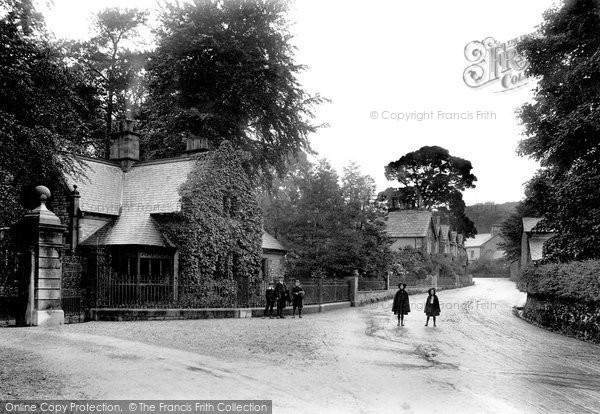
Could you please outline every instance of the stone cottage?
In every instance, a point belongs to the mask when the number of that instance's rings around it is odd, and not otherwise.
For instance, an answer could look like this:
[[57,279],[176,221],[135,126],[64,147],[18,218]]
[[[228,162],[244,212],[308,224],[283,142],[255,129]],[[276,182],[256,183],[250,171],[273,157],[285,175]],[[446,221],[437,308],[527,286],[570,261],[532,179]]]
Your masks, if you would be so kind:
[[[186,153],[180,157],[148,161],[139,161],[139,137],[133,130],[131,121],[123,121],[118,133],[113,134],[109,160],[77,157],[84,166],[83,174],[71,174],[65,177],[65,192],[57,197],[54,210],[68,227],[66,242],[72,251],[77,251],[94,261],[99,250],[109,257],[108,265],[128,291],[121,294],[126,296],[136,294],[156,300],[166,300],[165,295],[177,300],[183,272],[188,280],[196,272],[206,273],[207,269],[219,278],[237,278],[236,268],[253,269],[252,256],[252,252],[234,252],[218,255],[211,261],[198,259],[198,252],[193,253],[196,246],[182,246],[177,244],[178,233],[189,231],[184,224],[179,232],[165,231],[165,224],[180,219],[177,215],[182,213],[182,186],[189,185],[190,180],[211,180],[206,187],[222,198],[208,206],[198,205],[196,213],[201,218],[203,207],[220,216],[212,235],[216,243],[232,234],[244,234],[243,239],[230,241],[231,246],[256,244],[259,251],[262,243],[262,275],[283,272],[285,248],[270,235],[260,229],[260,216],[254,194],[239,194],[239,187],[209,188],[227,181],[211,179],[221,166],[212,162],[213,152],[208,150],[208,141],[194,136],[188,140]],[[259,277],[260,268],[260,251],[254,275],[244,272],[244,277]],[[245,175],[241,167],[222,172],[228,174]],[[192,199],[187,201],[191,206],[196,201]],[[95,266],[100,263],[94,262],[87,267]],[[186,254],[182,262],[182,250]]]
[[385,226],[386,232],[392,241],[391,246],[392,250],[398,250],[408,246],[417,249],[421,249],[430,254],[439,252],[438,232],[433,219],[432,211],[408,209],[410,210],[398,210],[390,211],[385,222]]

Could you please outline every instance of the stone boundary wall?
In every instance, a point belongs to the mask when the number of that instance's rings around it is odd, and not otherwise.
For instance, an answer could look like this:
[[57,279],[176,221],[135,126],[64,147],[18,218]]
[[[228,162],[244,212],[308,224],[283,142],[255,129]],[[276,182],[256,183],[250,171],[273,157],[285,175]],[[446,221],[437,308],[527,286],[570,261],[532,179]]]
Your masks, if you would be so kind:
[[[89,310],[87,319],[94,321],[115,321],[160,320],[204,319],[263,317],[264,308],[217,308],[195,309],[134,309],[112,308],[96,308]],[[305,305],[301,313],[308,314],[317,313],[340,309],[348,308],[352,305],[350,301],[340,302],[310,305]],[[292,313],[292,307],[288,305],[284,311],[284,315],[290,316]]]
[[525,306],[523,308],[522,314],[523,318],[533,323],[559,333],[576,337],[580,339],[596,343],[600,343],[600,303],[594,303],[576,302],[528,294]]

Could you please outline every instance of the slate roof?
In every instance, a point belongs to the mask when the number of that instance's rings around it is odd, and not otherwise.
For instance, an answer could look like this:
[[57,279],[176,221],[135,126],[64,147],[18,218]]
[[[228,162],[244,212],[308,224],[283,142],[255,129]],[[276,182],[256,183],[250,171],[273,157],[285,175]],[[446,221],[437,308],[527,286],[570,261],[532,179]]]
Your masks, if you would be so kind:
[[430,211],[414,210],[389,211],[385,224],[387,235],[393,238],[402,237],[425,237],[431,224],[432,214]]
[[76,183],[80,196],[80,209],[84,212],[115,216],[115,220],[106,225],[82,242],[83,245],[132,245],[169,246],[151,216],[152,214],[176,212],[181,209],[179,189],[198,162],[201,167],[206,164],[206,156],[175,158],[164,160],[137,163],[126,173],[118,166],[106,161],[82,157],[81,160],[86,164],[85,177],[81,175],[76,176],[70,175],[65,177],[70,190]]
[[102,160],[83,157],[78,157],[84,162],[86,167],[83,175],[66,175],[66,181],[71,191],[76,183],[80,196],[80,209],[85,212],[119,216],[121,211],[134,211],[152,213],[166,213],[180,211],[179,187],[186,181],[196,162],[205,163],[205,157],[195,158],[185,157],[147,162],[137,163],[127,172],[123,172],[118,165]]
[[[163,161],[134,165],[129,172],[124,174],[125,178],[123,183],[122,196],[122,203],[123,211],[146,211],[152,213],[169,213],[179,211],[181,207],[179,191],[179,187],[186,181],[189,174],[193,169],[196,161],[194,158],[177,158]],[[201,166],[205,166],[204,157],[199,160]]]
[[277,250],[285,252],[287,251],[283,245],[274,237],[265,231],[263,229],[262,238],[262,248],[265,249],[273,250]]
[[471,238],[466,239],[465,242],[465,247],[469,248],[478,247],[479,247],[491,239],[494,236],[490,233],[485,233],[481,234],[478,234]]
[[133,211],[125,211],[116,219],[101,228],[81,243],[83,245],[138,245],[168,247],[173,247],[171,243],[163,236],[151,215],[147,213],[140,213]]
[[[119,166],[108,161],[84,157],[79,157],[85,164],[84,175],[69,175],[65,177],[70,190],[77,184],[80,195],[80,209],[84,212],[114,216],[113,220],[105,225],[81,242],[81,245],[138,245],[168,247],[173,247],[160,231],[158,226],[151,214],[169,213],[180,211],[181,207],[179,188],[186,180],[198,161],[200,175],[207,164],[205,154],[193,158],[185,157],[137,163],[127,172],[123,172]],[[285,247],[271,235],[263,231],[261,248],[286,252]]]
[[523,217],[522,222],[523,220],[523,231],[526,232],[531,232],[534,227],[542,220],[542,218],[528,217]]
[[122,169],[114,163],[102,160],[83,157],[76,157],[83,162],[84,167],[83,174],[68,174],[65,177],[69,190],[73,191],[73,184],[77,185],[77,189],[81,196],[80,201],[80,209],[85,212],[90,212],[109,215],[118,215],[121,205],[121,191],[123,184],[124,175]]

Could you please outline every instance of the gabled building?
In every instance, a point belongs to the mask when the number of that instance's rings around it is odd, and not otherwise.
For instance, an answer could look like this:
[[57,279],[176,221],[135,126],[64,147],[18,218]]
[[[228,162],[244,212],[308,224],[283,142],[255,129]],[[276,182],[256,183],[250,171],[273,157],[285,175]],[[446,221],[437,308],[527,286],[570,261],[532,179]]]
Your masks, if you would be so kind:
[[[71,251],[80,251],[96,260],[91,252],[100,250],[109,257],[108,262],[113,271],[123,279],[135,282],[139,286],[158,282],[175,287],[171,290],[176,298],[180,269],[180,252],[182,247],[169,237],[161,224],[182,212],[182,201],[181,188],[192,179],[201,180],[221,167],[211,161],[212,153],[208,151],[208,141],[193,136],[188,141],[186,154],[180,157],[151,161],[139,161],[139,138],[132,128],[131,121],[121,123],[120,131],[113,136],[109,160],[81,157],[77,157],[84,167],[82,173],[70,174],[65,177],[65,191],[55,193],[54,211],[68,227],[66,242]],[[217,200],[209,206],[197,206],[201,210],[206,207],[213,214],[220,215],[223,235],[230,229],[244,228],[243,221],[259,208],[253,194],[236,194],[236,190],[227,183],[226,188],[216,188],[223,200]],[[268,269],[266,275],[272,275],[271,269],[282,274],[286,250],[278,241],[263,231],[262,236],[263,258],[263,270]],[[219,257],[216,272],[224,268],[230,276],[235,274],[236,260],[244,260],[233,256]],[[234,174],[244,174],[240,167]],[[225,186],[212,181],[212,186]],[[260,232],[255,239],[260,244]],[[230,170],[222,174],[232,174]]]
[[537,217],[525,217],[522,219],[523,227],[523,232],[521,244],[521,267],[525,267],[529,264],[534,263],[543,259],[543,247],[545,242],[552,237],[554,232],[546,229],[540,228],[536,225],[541,222],[543,218]]
[[467,239],[465,242],[466,253],[469,261],[473,261],[481,259],[487,259],[494,260],[504,257],[504,250],[500,248],[499,244],[505,242],[501,235],[500,226],[498,225],[493,225],[490,233],[483,233]]
[[392,242],[391,246],[392,250],[398,250],[408,246],[417,249],[421,249],[430,254],[437,253],[439,250],[438,233],[434,222],[432,212],[421,210],[395,210],[389,212],[385,222],[385,227],[387,235],[391,238]]

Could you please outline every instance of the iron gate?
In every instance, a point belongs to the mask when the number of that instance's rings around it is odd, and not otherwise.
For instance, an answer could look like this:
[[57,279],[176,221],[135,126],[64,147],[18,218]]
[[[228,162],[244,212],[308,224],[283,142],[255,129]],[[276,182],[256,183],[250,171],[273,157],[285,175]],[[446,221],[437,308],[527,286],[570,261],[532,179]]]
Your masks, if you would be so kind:
[[19,275],[19,265],[20,257],[17,253],[14,244],[7,234],[3,232],[0,238],[0,327],[12,326],[16,325],[16,320],[19,310],[23,303],[20,296]]

